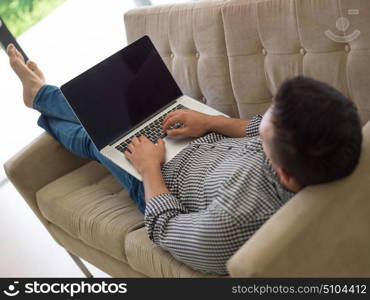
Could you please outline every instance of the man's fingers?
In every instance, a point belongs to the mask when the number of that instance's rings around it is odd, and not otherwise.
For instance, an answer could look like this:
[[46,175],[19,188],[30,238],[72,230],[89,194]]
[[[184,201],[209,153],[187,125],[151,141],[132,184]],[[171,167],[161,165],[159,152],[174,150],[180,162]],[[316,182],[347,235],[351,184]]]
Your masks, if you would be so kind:
[[134,147],[135,146],[131,143],[129,143],[127,147],[131,152],[132,153],[133,153]]
[[140,142],[149,142],[147,141],[152,142],[145,136],[140,136]]
[[137,137],[133,137],[131,140],[131,142],[134,146],[140,143],[140,141]]
[[165,145],[163,139],[161,139],[161,138],[157,140],[157,145],[163,148]]
[[173,112],[171,112],[167,114],[163,121],[163,124],[165,122],[177,112],[175,111]]
[[170,126],[175,124],[178,123],[184,123],[183,118],[181,115],[176,115],[170,118],[166,121],[163,124],[163,131],[166,131]]
[[167,135],[170,136],[185,135],[186,135],[187,131],[187,128],[179,128],[177,129],[172,129],[167,131]]
[[177,116],[170,116],[164,120],[162,126],[162,130],[164,131],[168,129],[169,127],[173,122],[173,119]]
[[163,123],[165,122],[170,118],[179,114],[179,112],[180,114],[182,110],[177,110],[172,112],[171,112],[167,114],[163,121]]
[[131,161],[132,153],[131,153],[127,150],[123,152],[125,153],[124,154],[127,159]]

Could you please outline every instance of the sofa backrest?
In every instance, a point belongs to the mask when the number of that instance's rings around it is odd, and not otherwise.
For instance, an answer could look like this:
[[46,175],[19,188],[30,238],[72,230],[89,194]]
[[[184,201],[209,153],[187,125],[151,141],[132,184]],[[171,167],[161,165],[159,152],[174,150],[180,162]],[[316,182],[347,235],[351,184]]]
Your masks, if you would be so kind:
[[366,0],[237,0],[225,1],[215,0],[134,9],[125,14],[125,20],[128,43],[146,34],[150,36],[183,92],[229,115],[244,118],[249,118],[258,113],[263,113],[270,104],[279,86],[286,78],[301,74],[327,82],[337,88],[357,104],[364,124],[370,119],[370,34],[370,1]]

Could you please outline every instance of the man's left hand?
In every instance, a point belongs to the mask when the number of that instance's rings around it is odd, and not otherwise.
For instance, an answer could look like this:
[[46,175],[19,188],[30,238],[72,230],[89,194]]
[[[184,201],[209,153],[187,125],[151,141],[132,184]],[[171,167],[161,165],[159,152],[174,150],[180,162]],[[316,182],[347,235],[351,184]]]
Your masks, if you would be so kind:
[[136,170],[142,175],[147,170],[154,167],[158,167],[165,162],[165,145],[163,140],[159,139],[156,144],[153,144],[148,138],[144,136],[140,136],[139,138],[135,137],[131,140],[131,143],[127,146],[130,151],[126,150],[124,154],[128,160],[132,163]]

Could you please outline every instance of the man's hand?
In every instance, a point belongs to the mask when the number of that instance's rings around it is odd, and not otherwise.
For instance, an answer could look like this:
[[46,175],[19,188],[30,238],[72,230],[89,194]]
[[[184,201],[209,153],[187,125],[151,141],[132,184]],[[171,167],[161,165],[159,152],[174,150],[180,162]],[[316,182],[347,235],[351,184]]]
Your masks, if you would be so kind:
[[129,151],[125,150],[124,154],[128,160],[132,163],[136,170],[143,176],[145,172],[149,171],[154,168],[159,168],[165,161],[165,145],[163,139],[158,139],[157,144],[153,144],[149,139],[144,136],[138,137],[140,138],[134,137],[131,142],[128,146]]
[[[181,109],[169,113],[165,118],[163,122],[163,131],[167,131],[166,132],[168,136],[174,136],[179,135],[191,137],[199,137],[210,131],[210,121],[212,116],[192,110]],[[177,129],[169,129],[170,126],[175,124],[180,123],[184,125]]]

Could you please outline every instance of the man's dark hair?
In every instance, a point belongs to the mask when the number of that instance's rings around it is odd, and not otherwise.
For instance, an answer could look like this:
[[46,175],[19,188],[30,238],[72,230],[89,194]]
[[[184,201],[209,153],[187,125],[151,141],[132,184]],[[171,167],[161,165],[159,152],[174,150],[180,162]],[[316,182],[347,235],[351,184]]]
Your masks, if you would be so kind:
[[322,82],[306,77],[298,76],[283,83],[276,96],[272,108],[273,133],[271,143],[273,160],[295,178],[301,187],[329,182],[349,175],[357,165],[361,151],[362,138],[361,125],[357,110],[353,103],[336,89]]

